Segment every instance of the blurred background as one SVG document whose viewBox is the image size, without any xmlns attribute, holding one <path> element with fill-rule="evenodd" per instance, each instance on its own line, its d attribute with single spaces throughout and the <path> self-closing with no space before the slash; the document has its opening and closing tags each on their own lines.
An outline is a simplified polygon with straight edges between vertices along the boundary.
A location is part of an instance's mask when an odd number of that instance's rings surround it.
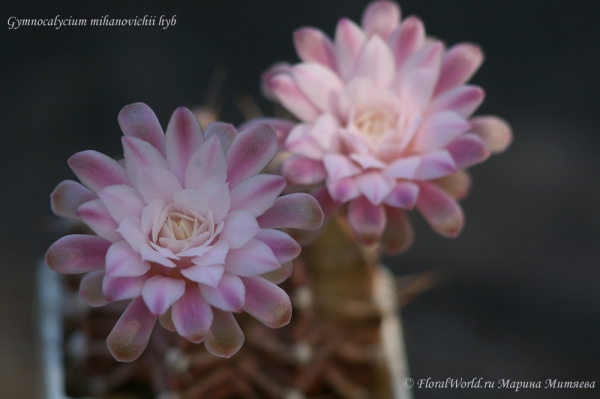
<svg viewBox="0 0 600 399">
<path fill-rule="evenodd" d="M 469 197 L 462 203 L 466 216 L 466 227 L 459 239 L 444 239 L 434 234 L 416 214 L 412 215 L 416 231 L 416 243 L 407 253 L 384 260 L 398 276 L 438 269 L 441 283 L 409 303 L 402 311 L 409 363 L 413 378 L 452 378 L 523 381 L 600 381 L 600 86 L 599 2 L 555 0 L 450 1 L 436 0 L 403 0 L 401 4 L 403 15 L 417 14 L 425 23 L 428 33 L 452 44 L 468 40 L 482 45 L 487 61 L 471 81 L 485 88 L 488 97 L 476 114 L 498 114 L 510 122 L 516 138 L 508 151 L 472 169 L 473 187 Z M 174 17 L 177 23 L 170 27 L 22 27 L 16 30 L 1 28 L 0 95 L 1 112 L 0 177 L 0 398 L 34 398 L 37 389 L 34 308 L 34 270 L 47 248 L 60 234 L 49 206 L 49 194 L 61 180 L 74 178 L 67 165 L 67 158 L 77 151 L 93 149 L 115 157 L 122 153 L 116 114 L 128 103 L 143 101 L 153 108 L 164 127 L 176 106 L 193 107 L 214 100 L 223 120 L 237 124 L 245 120 L 239 105 L 253 99 L 263 114 L 272 115 L 272 105 L 260 96 L 259 74 L 278 60 L 297 61 L 292 42 L 292 30 L 305 25 L 318 27 L 332 36 L 339 17 L 346 16 L 358 22 L 367 1 L 329 0 L 225 0 L 188 3 L 154 1 L 109 3 L 98 1 L 75 2 L 57 1 L 34 5 L 31 1 L 3 3 L 2 18 L 93 18 Z M 594 390 L 414 390 L 415 398 L 600 398 L 599 387 Z"/>
</svg>

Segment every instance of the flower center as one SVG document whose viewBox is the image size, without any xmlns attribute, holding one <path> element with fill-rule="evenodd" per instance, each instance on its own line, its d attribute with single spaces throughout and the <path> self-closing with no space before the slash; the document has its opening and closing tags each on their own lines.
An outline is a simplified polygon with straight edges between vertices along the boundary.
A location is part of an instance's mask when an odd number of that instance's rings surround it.
<svg viewBox="0 0 600 399">
<path fill-rule="evenodd" d="M 379 138 L 386 130 L 394 129 L 396 124 L 394 118 L 387 113 L 381 110 L 370 110 L 360 114 L 355 120 L 355 124 L 358 129 L 367 136 L 371 138 Z"/>
</svg>

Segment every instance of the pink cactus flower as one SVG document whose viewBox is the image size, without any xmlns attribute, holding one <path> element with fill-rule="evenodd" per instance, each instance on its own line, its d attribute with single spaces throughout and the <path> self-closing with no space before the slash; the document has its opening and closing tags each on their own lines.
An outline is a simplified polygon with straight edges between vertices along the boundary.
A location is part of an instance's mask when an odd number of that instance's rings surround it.
<svg viewBox="0 0 600 399">
<path fill-rule="evenodd" d="M 69 158 L 70 166 L 83 185 L 69 180 L 61 182 L 51 196 L 53 211 L 58 215 L 82 221 L 98 235 L 71 235 L 61 238 L 50 247 L 46 256 L 47 265 L 61 273 L 87 273 L 81 282 L 79 294 L 90 305 L 99 306 L 111 301 L 132 300 L 107 339 L 109 350 L 118 361 L 133 361 L 143 352 L 157 318 L 165 327 L 196 343 L 204 341 L 206 348 L 214 355 L 228 357 L 237 352 L 245 338 L 232 313 L 245 311 L 269 327 L 280 327 L 290 322 L 291 306 L 289 296 L 277 285 L 291 273 L 291 260 L 299 254 L 301 247 L 288 235 L 277 228 L 318 229 L 322 222 L 323 214 L 316 200 L 308 194 L 292 194 L 279 197 L 286 183 L 281 176 L 258 174 L 277 153 L 277 133 L 268 125 L 256 125 L 238 133 L 231 125 L 216 123 L 209 125 L 203 133 L 197 120 L 187 108 L 178 108 L 171 118 L 165 135 L 153 111 L 146 104 L 138 103 L 123 108 L 118 119 L 123 132 L 124 161 L 116 161 L 96 151 L 83 151 Z"/>
<path fill-rule="evenodd" d="M 464 42 L 447 49 L 442 42 L 426 37 L 423 24 L 418 18 L 411 16 L 400 22 L 400 8 L 389 0 L 369 3 L 362 17 L 362 28 L 346 18 L 339 20 L 333 42 L 319 29 L 301 28 L 294 33 L 294 42 L 301 62 L 294 66 L 280 62 L 264 73 L 262 85 L 266 96 L 276 100 L 300 120 L 299 124 L 269 120 L 278 131 L 280 143 L 292 154 L 282 165 L 282 174 L 290 183 L 310 185 L 324 183 L 323 189 L 315 194 L 326 210 L 346 203 L 349 222 L 359 242 L 369 245 L 381 241 L 388 251 L 395 252 L 406 248 L 411 241 L 412 231 L 402 210 L 416 207 L 436 232 L 446 236 L 456 236 L 463 226 L 463 213 L 455 199 L 466 194 L 469 179 L 462 170 L 486 159 L 490 153 L 503 151 L 513 138 L 509 126 L 497 117 L 470 117 L 483 100 L 485 92 L 479 87 L 465 84 L 483 62 L 483 54 L 478 46 Z"/>
</svg>

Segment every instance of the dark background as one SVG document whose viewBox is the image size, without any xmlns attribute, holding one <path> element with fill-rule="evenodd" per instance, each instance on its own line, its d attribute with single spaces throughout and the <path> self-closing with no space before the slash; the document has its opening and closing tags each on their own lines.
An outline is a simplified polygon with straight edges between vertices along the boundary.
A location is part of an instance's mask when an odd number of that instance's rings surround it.
<svg viewBox="0 0 600 399">
<path fill-rule="evenodd" d="M 451 44 L 470 40 L 483 46 L 487 61 L 471 81 L 486 88 L 487 98 L 477 114 L 497 114 L 510 121 L 516 138 L 510 150 L 472 169 L 473 187 L 469 198 L 463 202 L 467 226 L 456 241 L 437 237 L 415 213 L 416 243 L 407 253 L 385 260 L 400 275 L 440 268 L 444 283 L 413 301 L 402 311 L 411 373 L 415 379 L 482 378 L 486 380 L 543 381 L 547 379 L 595 381 L 600 385 L 600 144 L 600 38 L 598 1 L 522 0 L 483 1 L 473 0 L 406 0 L 401 3 L 403 15 L 418 14 L 425 23 L 428 33 Z M 50 211 L 48 195 L 61 180 L 73 177 L 65 161 L 76 151 L 91 149 L 119 157 L 121 136 L 116 117 L 122 106 L 142 100 L 154 109 L 164 127 L 177 105 L 192 107 L 204 102 L 216 67 L 228 72 L 219 94 L 223 120 L 238 123 L 244 119 L 234 102 L 241 95 L 250 95 L 267 115 L 272 113 L 271 105 L 260 97 L 259 73 L 277 60 L 297 61 L 290 36 L 295 28 L 306 25 L 317 26 L 332 36 L 338 17 L 347 16 L 359 22 L 365 1 L 328 0 L 274 1 L 224 0 L 188 4 L 159 2 L 127 3 L 57 1 L 42 5 L 24 2 L 2 6 L 2 18 L 68 18 L 129 18 L 146 15 L 176 16 L 177 24 L 164 30 L 159 27 L 24 27 L 14 31 L 2 26 L 0 65 L 0 205 L 0 398 L 31 398 L 35 395 L 36 329 L 33 319 L 34 266 L 59 234 Z M 599 398 L 600 389 L 590 390 L 415 390 L 415 398 Z"/>
</svg>

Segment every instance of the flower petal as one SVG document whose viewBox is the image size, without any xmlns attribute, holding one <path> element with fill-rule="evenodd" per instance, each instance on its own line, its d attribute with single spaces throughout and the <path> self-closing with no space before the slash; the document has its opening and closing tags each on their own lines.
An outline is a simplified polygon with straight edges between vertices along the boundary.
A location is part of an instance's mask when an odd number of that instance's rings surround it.
<svg viewBox="0 0 600 399">
<path fill-rule="evenodd" d="M 165 313 L 169 307 L 183 295 L 186 287 L 185 281 L 181 279 L 175 279 L 158 275 L 156 275 L 148 279 L 144 284 L 142 290 L 142 296 L 146 305 L 151 312 L 157 316 Z"/>
<path fill-rule="evenodd" d="M 305 122 L 312 122 L 319 116 L 320 112 L 315 105 L 311 103 L 298 87 L 289 73 L 279 73 L 270 79 L 267 86 L 270 92 L 281 102 L 283 106 L 299 119 Z"/>
<path fill-rule="evenodd" d="M 507 149 L 512 140 L 512 132 L 510 127 L 507 122 L 500 118 L 493 116 L 482 116 L 470 119 L 471 131 L 478 135 L 484 142 L 489 150 L 494 153 L 499 153 Z"/>
<path fill-rule="evenodd" d="M 285 150 L 292 152 L 294 154 L 306 157 L 310 159 L 321 160 L 324 154 L 323 147 L 312 133 L 315 125 L 299 124 L 290 131 L 284 146 Z"/>
<path fill-rule="evenodd" d="M 405 19 L 402 22 L 391 35 L 389 39 L 389 45 L 393 53 L 396 66 L 399 67 L 415 52 L 419 49 L 422 48 L 425 42 L 425 29 L 421 20 L 414 16 L 410 16 Z"/>
<path fill-rule="evenodd" d="M 391 207 L 409 209 L 413 208 L 417 200 L 419 192 L 419 186 L 413 182 L 403 181 L 396 184 L 384 201 L 385 204 Z"/>
<path fill-rule="evenodd" d="M 413 179 L 421 161 L 421 158 L 418 156 L 412 156 L 408 157 L 403 157 L 395 160 L 390 164 L 387 167 L 384 173 L 387 177 L 394 178 Z"/>
<path fill-rule="evenodd" d="M 156 148 L 164 156 L 166 156 L 165 145 L 165 137 L 161 126 L 155 114 L 150 107 L 143 103 L 135 103 L 127 106 L 122 109 L 119 114 L 118 119 L 119 124 L 125 136 L 135 137 L 146 141 Z"/>
<path fill-rule="evenodd" d="M 335 71 L 336 67 L 336 63 L 332 41 L 321 31 L 314 28 L 306 27 L 296 30 L 293 35 L 293 38 L 296 51 L 300 59 L 304 62 L 313 62 L 318 63 Z"/>
<path fill-rule="evenodd" d="M 466 171 L 462 170 L 455 173 L 433 181 L 431 181 L 440 187 L 445 191 L 453 198 L 459 200 L 464 198 L 467 196 L 471 184 L 471 180 L 469 175 Z"/>
<path fill-rule="evenodd" d="M 180 107 L 175 110 L 172 116 L 167 127 L 166 134 L 166 156 L 169 170 L 174 174 L 182 185 L 185 183 L 185 173 L 190 160 L 193 155 L 201 146 L 205 140 L 198 120 L 190 110 L 184 107 Z"/>
<path fill-rule="evenodd" d="M 103 238 L 92 235 L 85 235 L 75 234 L 62 237 L 50 246 L 46 254 L 46 263 L 51 269 L 64 274 L 71 274 L 84 273 L 104 269 L 105 257 L 111 243 Z"/>
<path fill-rule="evenodd" d="M 116 242 L 122 238 L 116 231 L 118 225 L 109 214 L 102 200 L 98 199 L 95 199 L 84 204 L 79 207 L 76 214 L 80 220 L 87 224 L 96 234 L 105 239 L 112 242 Z"/>
<path fill-rule="evenodd" d="M 238 131 L 233 125 L 221 122 L 213 122 L 207 126 L 205 130 L 204 135 L 205 140 L 210 139 L 213 135 L 217 136 L 222 146 L 224 151 L 226 152 L 237 135 Z"/>
<path fill-rule="evenodd" d="M 141 253 L 141 246 L 145 244 L 147 245 L 149 241 L 148 235 L 144 234 L 141 229 L 141 220 L 136 217 L 127 217 L 121 221 L 117 230 L 134 251 Z"/>
<path fill-rule="evenodd" d="M 372 36 L 363 48 L 358 59 L 355 73 L 355 77 L 362 77 L 367 79 L 380 89 L 387 88 L 393 80 L 395 73 L 395 62 L 388 46 L 380 36 Z"/>
<path fill-rule="evenodd" d="M 231 195 L 228 183 L 218 183 L 210 181 L 206 181 L 200 185 L 197 190 L 205 199 L 208 205 L 208 209 L 213 212 L 213 220 L 215 224 L 219 224 L 224 219 L 231 209 Z"/>
<path fill-rule="evenodd" d="M 386 217 L 387 223 L 381 238 L 381 243 L 385 251 L 391 254 L 397 254 L 409 248 L 413 241 L 413 229 L 406 215 L 406 212 L 401 209 L 393 207 L 386 207 Z"/>
<path fill-rule="evenodd" d="M 349 203 L 348 212 L 348 220 L 357 239 L 362 245 L 370 246 L 376 243 L 380 238 L 384 230 L 386 223 L 386 217 L 383 205 L 373 205 L 366 197 L 362 196 Z"/>
<path fill-rule="evenodd" d="M 253 238 L 260 230 L 260 229 L 255 217 L 248 211 L 244 210 L 236 210 L 229 213 L 224 220 L 224 226 L 219 238 L 228 242 L 231 249 L 240 248 Z"/>
<path fill-rule="evenodd" d="M 78 293 L 79 297 L 88 305 L 94 307 L 98 307 L 106 305 L 108 302 L 102 290 L 102 283 L 104 276 L 104 271 L 102 270 L 86 273 L 81 280 Z"/>
<path fill-rule="evenodd" d="M 338 69 L 343 80 L 348 80 L 352 75 L 354 71 L 356 61 L 366 39 L 365 35 L 359 26 L 350 20 L 342 17 L 338 22 L 335 33 L 334 45 L 334 49 L 337 61 Z"/>
<path fill-rule="evenodd" d="M 197 150 L 190 160 L 185 175 L 185 188 L 197 188 L 207 181 L 211 181 L 217 183 L 223 183 L 226 181 L 227 165 L 227 160 L 222 146 L 217 135 L 214 135 L 205 142 L 199 150 Z"/>
<path fill-rule="evenodd" d="M 141 295 L 143 285 L 148 278 L 148 276 L 127 277 L 113 277 L 105 276 L 102 282 L 102 289 L 105 296 L 109 301 L 116 301 L 135 298 Z"/>
<path fill-rule="evenodd" d="M 106 274 L 110 277 L 132 277 L 144 275 L 151 267 L 149 263 L 142 260 L 140 254 L 136 252 L 124 241 L 120 241 L 112 244 L 106 255 Z"/>
<path fill-rule="evenodd" d="M 165 159 L 154 146 L 143 140 L 133 137 L 122 136 L 122 142 L 124 151 L 125 167 L 130 180 L 135 185 L 137 184 L 137 180 L 140 169 L 146 167 L 159 167 L 164 169 L 168 169 L 167 163 Z"/>
<path fill-rule="evenodd" d="M 263 242 L 252 238 L 247 244 L 240 248 L 229 250 L 224 266 L 226 271 L 231 274 L 238 276 L 254 276 L 270 272 L 279 268 L 280 264 L 269 246 Z"/>
<path fill-rule="evenodd" d="M 465 118 L 471 115 L 482 102 L 484 98 L 484 92 L 480 87 L 467 85 L 461 85 L 445 92 L 436 97 L 426 112 L 433 113 L 445 110 L 450 110 Z"/>
<path fill-rule="evenodd" d="M 96 151 L 89 150 L 76 153 L 68 161 L 70 167 L 82 183 L 93 191 L 97 192 L 103 188 L 108 186 L 121 184 L 130 185 L 130 181 L 123 167 L 113 159 Z"/>
<path fill-rule="evenodd" d="M 159 167 L 147 167 L 141 169 L 138 178 L 138 189 L 147 204 L 158 198 L 162 199 L 167 204 L 173 202 L 173 195 L 178 191 L 182 189 L 181 185 L 174 174 L 167 170 Z"/>
<path fill-rule="evenodd" d="M 417 208 L 434 231 L 446 237 L 456 237 L 460 232 L 463 226 L 464 218 L 462 210 L 455 200 L 450 197 L 445 191 L 433 184 L 425 183 L 420 183 L 420 194 L 417 203 Z"/>
<path fill-rule="evenodd" d="M 357 176 L 355 180 L 360 193 L 361 193 L 374 205 L 380 205 L 392 190 L 393 186 L 392 187 L 393 182 L 385 178 L 379 171 L 373 171 L 371 172 L 367 172 Z"/>
<path fill-rule="evenodd" d="M 463 169 L 484 161 L 489 157 L 490 153 L 482 139 L 475 134 L 463 134 L 445 147 L 452 157 L 458 169 Z"/>
<path fill-rule="evenodd" d="M 311 195 L 304 193 L 293 193 L 278 198 L 273 206 L 262 215 L 257 218 L 260 228 L 293 228 L 309 230 L 316 230 L 321 226 L 323 219 L 323 212 L 317 201 Z"/>
<path fill-rule="evenodd" d="M 275 94 L 271 90 L 269 86 L 271 78 L 277 75 L 282 74 L 289 74 L 291 70 L 291 64 L 287 62 L 278 62 L 271 66 L 261 74 L 261 81 L 260 85 L 261 91 L 264 96 L 270 100 L 274 101 L 278 100 Z M 239 131 L 244 130 L 240 126 Z"/>
<path fill-rule="evenodd" d="M 410 107 L 409 110 L 416 113 L 423 112 L 429 104 L 432 97 L 439 73 L 442 56 L 444 48 L 441 42 L 433 42 L 419 50 L 408 58 L 401 68 L 396 82 L 397 92 L 401 101 L 405 106 Z"/>
<path fill-rule="evenodd" d="M 97 198 L 96 194 L 79 183 L 71 180 L 65 180 L 60 183 L 51 194 L 51 207 L 54 214 L 64 217 L 76 220 L 79 220 L 76 214 L 77 209 L 83 204 Z"/>
<path fill-rule="evenodd" d="M 280 268 L 276 270 L 260 275 L 260 277 L 274 284 L 279 284 L 281 283 L 291 276 L 293 268 L 293 262 L 287 262 L 282 264 Z"/>
<path fill-rule="evenodd" d="M 449 152 L 446 150 L 441 150 L 439 151 L 431 152 L 426 154 L 421 157 L 421 161 L 415 173 L 414 179 L 418 180 L 430 180 L 435 179 L 454 173 L 457 169 L 453 159 Z"/>
<path fill-rule="evenodd" d="M 142 353 L 146 347 L 156 321 L 157 317 L 150 312 L 141 298 L 135 298 L 128 306 L 107 338 L 107 346 L 112 356 L 118 361 L 129 362 L 137 359 Z"/>
<path fill-rule="evenodd" d="M 439 149 L 449 143 L 461 134 L 467 131 L 470 127 L 469 123 L 456 113 L 449 111 L 442 111 L 432 115 L 424 121 L 413 140 L 412 145 L 413 152 L 421 153 Z"/>
<path fill-rule="evenodd" d="M 145 203 L 139 192 L 133 188 L 127 185 L 117 185 L 107 187 L 99 191 L 98 194 L 100 198 L 106 207 L 111 217 L 119 224 L 124 218 L 133 216 L 136 217 L 141 217 Z"/>
<path fill-rule="evenodd" d="M 336 154 L 330 153 L 323 156 L 323 163 L 328 175 L 328 178 L 332 180 L 340 180 L 352 176 L 359 174 L 362 170 L 359 166 L 347 157 L 341 154 Z"/>
<path fill-rule="evenodd" d="M 229 244 L 224 240 L 218 240 L 209 250 L 200 255 L 193 259 L 193 264 L 198 265 L 205 266 L 217 264 L 220 265 L 224 264 L 227 255 L 229 251 Z"/>
<path fill-rule="evenodd" d="M 245 293 L 244 285 L 239 277 L 228 273 L 224 273 L 217 287 L 213 287 L 202 284 L 200 285 L 200 289 L 205 299 L 213 306 L 219 309 L 230 312 L 240 312 L 243 310 Z"/>
<path fill-rule="evenodd" d="M 256 217 L 262 214 L 273 205 L 280 194 L 285 187 L 286 183 L 284 179 L 280 176 L 262 174 L 250 178 L 237 185 L 231 192 L 231 211 L 240 210 L 246 210 L 250 212 L 252 216 Z"/>
<path fill-rule="evenodd" d="M 195 343 L 199 343 L 203 341 L 211 326 L 213 321 L 213 314 L 211 306 L 205 300 L 197 286 L 190 285 L 186 287 L 184 295 L 172 305 L 172 321 L 178 333 L 190 341 Z"/>
<path fill-rule="evenodd" d="M 270 248 L 280 264 L 283 264 L 296 258 L 300 253 L 301 249 L 299 244 L 292 238 L 288 234 L 278 230 L 270 229 L 262 229 L 254 238 L 266 244 Z"/>
<path fill-rule="evenodd" d="M 302 63 L 293 67 L 291 73 L 297 86 L 310 102 L 321 111 L 326 112 L 332 112 L 334 101 L 336 97 L 343 89 L 343 85 L 337 74 L 330 69 L 317 63 Z"/>
<path fill-rule="evenodd" d="M 276 285 L 260 277 L 241 277 L 246 289 L 246 294 L 244 310 L 265 325 L 271 328 L 278 328 L 286 325 L 290 322 L 292 314 L 292 308 L 290 299 L 287 293 L 282 289 Z"/>
<path fill-rule="evenodd" d="M 240 132 L 228 150 L 226 154 L 228 162 L 227 179 L 231 189 L 243 181 L 259 173 L 273 158 L 277 152 L 277 139 L 275 130 L 270 125 L 254 125 Z"/>
<path fill-rule="evenodd" d="M 260 124 L 266 124 L 271 126 L 276 130 L 277 136 L 278 146 L 280 150 L 284 148 L 285 142 L 292 128 L 298 124 L 294 122 L 284 119 L 268 117 L 261 118 L 257 118 L 250 121 L 246 122 L 239 127 L 240 131 L 244 130 L 249 127 Z"/>
<path fill-rule="evenodd" d="M 354 178 L 352 177 L 348 177 L 348 178 L 337 180 L 326 179 L 326 185 L 328 190 L 333 200 L 342 203 L 346 202 L 358 197 L 360 194 Z"/>
<path fill-rule="evenodd" d="M 440 94 L 452 88 L 463 84 L 469 80 L 483 62 L 484 56 L 480 47 L 470 43 L 460 43 L 450 48 L 445 55 L 434 95 Z"/>
<path fill-rule="evenodd" d="M 363 14 L 361 24 L 368 35 L 378 35 L 385 39 L 387 39 L 398 25 L 400 20 L 400 9 L 396 3 L 389 1 L 374 1 L 368 5 Z"/>
<path fill-rule="evenodd" d="M 194 265 L 188 268 L 181 271 L 182 275 L 195 282 L 203 284 L 212 287 L 217 287 L 224 273 L 224 268 L 222 264 L 210 264 L 206 265 Z"/>
<path fill-rule="evenodd" d="M 213 322 L 209 332 L 204 340 L 207 351 L 215 356 L 228 358 L 238 352 L 242 345 L 245 338 L 243 333 L 233 315 L 229 312 L 225 312 L 218 309 L 213 309 Z"/>
<path fill-rule="evenodd" d="M 293 156 L 285 160 L 282 166 L 282 176 L 286 178 L 291 184 L 297 184 L 310 185 L 321 182 L 326 178 L 327 173 L 322 162 L 315 160 L 299 156 Z"/>
</svg>

